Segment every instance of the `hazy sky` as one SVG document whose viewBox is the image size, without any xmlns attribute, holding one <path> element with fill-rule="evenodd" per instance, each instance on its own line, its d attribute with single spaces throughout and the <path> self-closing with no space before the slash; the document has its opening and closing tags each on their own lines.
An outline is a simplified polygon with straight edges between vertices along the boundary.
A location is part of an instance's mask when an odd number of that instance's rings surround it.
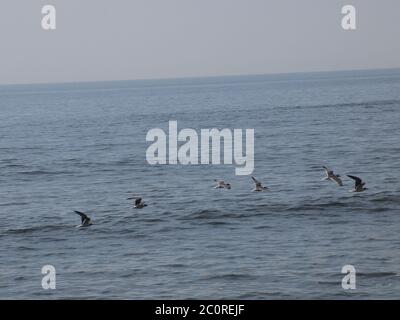
<svg viewBox="0 0 400 320">
<path fill-rule="evenodd" d="M 244 74 L 400 67 L 400 0 L 165 0 L 0 0 L 0 84 L 18 83 L 83 81 Z M 347 4 L 353 4 L 357 10 L 357 31 L 344 31 L 341 26 L 341 7 Z M 41 27 L 41 8 L 47 4 L 55 5 L 57 12 L 57 30 L 45 32 Z"/>
</svg>

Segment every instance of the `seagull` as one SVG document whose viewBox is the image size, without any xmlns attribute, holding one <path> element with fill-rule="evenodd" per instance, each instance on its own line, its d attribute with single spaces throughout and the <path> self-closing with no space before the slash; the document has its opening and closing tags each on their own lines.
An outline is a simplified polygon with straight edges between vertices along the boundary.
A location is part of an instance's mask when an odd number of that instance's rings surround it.
<svg viewBox="0 0 400 320">
<path fill-rule="evenodd" d="M 268 188 L 264 186 L 262 186 L 262 183 L 256 179 L 253 176 L 251 177 L 255 184 L 255 188 L 251 191 L 258 191 L 256 192 L 261 191 L 268 190 Z"/>
<path fill-rule="evenodd" d="M 229 183 L 224 182 L 226 181 L 220 180 L 215 180 L 213 181 L 217 182 L 217 185 L 213 188 L 218 189 L 222 188 L 231 189 L 231 184 Z"/>
<path fill-rule="evenodd" d="M 324 167 L 326 173 L 326 177 L 321 180 L 330 180 L 337 183 L 339 186 L 343 186 L 342 179 L 341 181 L 340 175 L 334 174 L 333 170 L 328 169 L 326 166 L 323 166 L 323 169 Z"/>
<path fill-rule="evenodd" d="M 92 225 L 91 220 L 85 213 L 78 211 L 73 211 L 77 214 L 80 215 L 81 219 L 81 225 L 78 225 L 77 228 L 86 227 L 90 227 L 88 226 Z"/>
<path fill-rule="evenodd" d="M 366 190 L 369 188 L 364 187 L 365 183 L 366 182 L 363 182 L 361 178 L 357 177 L 358 176 L 347 175 L 347 176 L 355 181 L 355 186 L 353 190 L 350 190 L 350 192 L 361 192 Z"/>
<path fill-rule="evenodd" d="M 143 202 L 141 197 L 137 197 L 133 196 L 134 197 L 127 198 L 127 200 L 130 200 L 134 199 L 135 200 L 134 204 L 134 208 L 139 209 L 141 209 L 148 205 Z"/>
</svg>

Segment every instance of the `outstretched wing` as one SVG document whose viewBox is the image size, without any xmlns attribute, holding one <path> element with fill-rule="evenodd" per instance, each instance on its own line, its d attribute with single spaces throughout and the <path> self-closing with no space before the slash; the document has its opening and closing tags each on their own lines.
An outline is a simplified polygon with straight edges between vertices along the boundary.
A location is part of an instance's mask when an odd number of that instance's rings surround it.
<svg viewBox="0 0 400 320">
<path fill-rule="evenodd" d="M 252 179 L 256 185 L 260 185 L 261 183 L 256 179 L 254 179 L 256 178 L 252 176 L 251 179 L 252 177 Z"/>
<path fill-rule="evenodd" d="M 361 185 L 362 184 L 362 180 L 358 177 L 357 176 L 347 175 L 347 176 L 355 181 L 355 187 L 357 187 Z"/>
<path fill-rule="evenodd" d="M 88 218 L 88 217 L 85 213 L 78 211 L 73 211 L 77 214 L 80 215 L 82 224 L 85 220 L 89 220 L 90 222 L 90 218 Z"/>
</svg>

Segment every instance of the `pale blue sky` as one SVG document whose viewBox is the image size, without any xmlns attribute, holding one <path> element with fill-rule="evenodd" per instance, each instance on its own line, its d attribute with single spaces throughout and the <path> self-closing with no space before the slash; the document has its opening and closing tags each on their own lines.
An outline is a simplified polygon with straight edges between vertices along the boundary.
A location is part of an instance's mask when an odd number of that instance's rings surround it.
<svg viewBox="0 0 400 320">
<path fill-rule="evenodd" d="M 170 0 L 0 0 L 0 7 L 0 84 L 19 83 L 89 81 L 250 74 L 400 67 L 400 1 L 394 0 Z M 352 3 L 357 9 L 357 31 L 344 31 L 341 27 L 341 6 Z M 41 29 L 41 7 L 46 4 L 53 4 L 57 10 L 57 31 L 45 31 Z"/>
</svg>

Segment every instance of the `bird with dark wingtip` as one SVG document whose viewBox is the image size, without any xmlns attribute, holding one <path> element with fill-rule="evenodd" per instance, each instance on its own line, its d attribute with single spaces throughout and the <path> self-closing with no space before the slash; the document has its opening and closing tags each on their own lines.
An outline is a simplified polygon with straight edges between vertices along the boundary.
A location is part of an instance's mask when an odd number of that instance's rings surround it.
<svg viewBox="0 0 400 320">
<path fill-rule="evenodd" d="M 252 176 L 253 177 L 251 177 L 255 185 L 255 188 L 253 190 L 254 192 L 258 192 L 266 190 L 268 190 L 268 188 L 262 185 L 262 183 L 256 179 L 256 178 Z"/>
<path fill-rule="evenodd" d="M 325 166 L 323 166 L 321 167 L 325 170 L 326 176 L 321 180 L 329 180 L 335 182 L 340 186 L 343 186 L 342 179 L 341 181 L 340 175 L 336 174 L 335 174 L 333 170 L 329 169 Z"/>
<path fill-rule="evenodd" d="M 362 192 L 368 189 L 369 188 L 363 187 L 365 186 L 365 182 L 362 181 L 362 179 L 356 176 L 351 175 L 347 175 L 347 176 L 355 181 L 355 184 L 354 189 L 350 190 L 350 192 Z"/>
<path fill-rule="evenodd" d="M 85 213 L 78 211 L 73 211 L 77 214 L 80 215 L 81 219 L 81 225 L 78 225 L 77 228 L 88 227 L 91 225 L 92 225 L 91 219 Z"/>
<path fill-rule="evenodd" d="M 129 200 L 135 200 L 134 204 L 134 208 L 139 209 L 141 209 L 147 206 L 147 204 L 143 202 L 141 197 L 138 197 L 134 196 L 126 199 Z"/>
<path fill-rule="evenodd" d="M 218 189 L 231 189 L 231 185 L 230 183 L 226 183 L 226 182 L 222 180 L 218 180 L 214 179 L 214 181 L 218 184 L 213 188 Z"/>
</svg>

